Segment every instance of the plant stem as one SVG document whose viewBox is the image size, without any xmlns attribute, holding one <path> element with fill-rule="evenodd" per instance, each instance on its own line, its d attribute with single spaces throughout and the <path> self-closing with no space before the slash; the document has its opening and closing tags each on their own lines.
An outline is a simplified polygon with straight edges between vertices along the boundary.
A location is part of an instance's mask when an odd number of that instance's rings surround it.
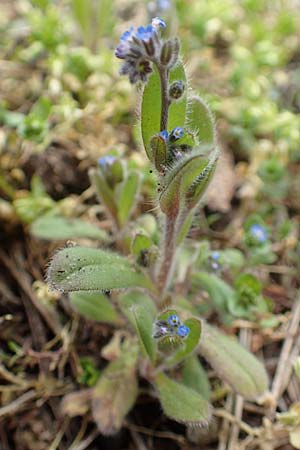
<svg viewBox="0 0 300 450">
<path fill-rule="evenodd" d="M 162 131 L 167 130 L 168 124 L 168 120 L 169 106 L 170 104 L 168 94 L 168 69 L 164 67 L 160 66 L 158 69 L 160 77 L 161 85 L 161 110 L 160 131 Z"/>
<path fill-rule="evenodd" d="M 176 217 L 166 217 L 164 229 L 164 233 L 162 245 L 163 245 L 162 252 L 162 256 L 159 264 L 157 268 L 156 277 L 157 284 L 160 295 L 163 296 L 168 286 L 169 279 L 174 260 L 174 258 L 176 247 L 176 231 L 175 227 L 176 223 Z"/>
</svg>

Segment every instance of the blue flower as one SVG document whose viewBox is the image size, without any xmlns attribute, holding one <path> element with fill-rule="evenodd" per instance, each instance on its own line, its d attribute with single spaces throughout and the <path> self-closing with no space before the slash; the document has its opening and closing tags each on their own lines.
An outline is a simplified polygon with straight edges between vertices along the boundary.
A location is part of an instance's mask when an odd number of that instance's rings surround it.
<svg viewBox="0 0 300 450">
<path fill-rule="evenodd" d="M 177 333 L 177 335 L 183 338 L 187 336 L 189 334 L 190 330 L 190 328 L 184 325 L 180 325 L 178 328 Z"/>
<path fill-rule="evenodd" d="M 180 325 L 180 321 L 179 317 L 175 314 L 174 314 L 170 316 L 169 316 L 168 320 L 168 324 L 172 326 L 172 327 L 174 326 L 178 326 Z"/>
<path fill-rule="evenodd" d="M 250 228 L 250 233 L 253 238 L 260 243 L 265 243 L 268 237 L 268 236 L 267 232 L 265 228 L 258 224 L 253 224 Z"/>
<path fill-rule="evenodd" d="M 174 141 L 179 139 L 183 137 L 184 135 L 184 131 L 182 127 L 177 127 L 173 129 L 170 134 L 170 141 Z"/>
<path fill-rule="evenodd" d="M 109 166 L 115 162 L 116 158 L 115 156 L 111 155 L 106 155 L 106 156 L 99 158 L 98 161 L 99 166 L 104 167 L 105 167 Z"/>
<path fill-rule="evenodd" d="M 160 132 L 159 135 L 160 136 L 167 142 L 169 138 L 169 134 L 167 130 L 164 130 Z"/>
<path fill-rule="evenodd" d="M 219 260 L 220 258 L 220 253 L 217 251 L 213 251 L 211 255 L 211 258 L 214 260 Z"/>
<path fill-rule="evenodd" d="M 153 18 L 151 23 L 154 28 L 166 28 L 166 24 L 164 20 L 158 17 L 154 17 L 156 18 Z"/>
<path fill-rule="evenodd" d="M 134 34 L 134 27 L 131 27 L 131 28 L 123 33 L 120 38 L 121 41 L 128 41 Z"/>
<path fill-rule="evenodd" d="M 144 27 L 142 26 L 138 27 L 137 31 L 135 35 L 136 38 L 142 41 L 149 41 L 153 36 L 155 30 L 153 26 L 151 25 L 146 26 L 148 27 Z"/>
</svg>

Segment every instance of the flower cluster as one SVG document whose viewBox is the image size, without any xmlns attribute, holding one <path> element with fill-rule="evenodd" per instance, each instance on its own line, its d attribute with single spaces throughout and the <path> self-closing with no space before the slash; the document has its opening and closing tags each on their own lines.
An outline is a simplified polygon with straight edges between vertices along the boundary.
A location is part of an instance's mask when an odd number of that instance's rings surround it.
<svg viewBox="0 0 300 450">
<path fill-rule="evenodd" d="M 174 142 L 177 140 L 181 139 L 184 135 L 184 131 L 182 127 L 175 127 L 170 133 L 166 130 L 163 131 L 158 134 L 167 142 Z"/>
<path fill-rule="evenodd" d="M 153 332 L 153 338 L 158 339 L 164 337 L 180 336 L 180 338 L 184 338 L 189 334 L 190 330 L 186 325 L 182 324 L 179 318 L 176 314 L 171 314 L 167 320 L 158 320 L 154 323 Z"/>
<path fill-rule="evenodd" d="M 115 53 L 115 57 L 125 60 L 120 71 L 121 75 L 128 75 L 130 82 L 134 84 L 138 81 L 146 82 L 150 73 L 152 72 L 152 62 L 159 66 L 166 65 L 169 67 L 175 63 L 177 59 L 179 50 L 179 45 L 177 40 L 169 40 L 164 43 L 160 36 L 160 28 L 167 28 L 165 23 L 160 17 L 155 17 L 150 24 L 145 27 L 141 26 L 136 29 L 133 27 L 123 33 L 120 39 L 120 42 L 116 48 Z"/>
</svg>

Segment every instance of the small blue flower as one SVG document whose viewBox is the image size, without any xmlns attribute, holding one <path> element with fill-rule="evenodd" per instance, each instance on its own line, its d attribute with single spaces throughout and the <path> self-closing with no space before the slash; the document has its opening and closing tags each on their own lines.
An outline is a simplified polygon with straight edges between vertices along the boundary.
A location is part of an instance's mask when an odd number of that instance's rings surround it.
<svg viewBox="0 0 300 450">
<path fill-rule="evenodd" d="M 152 23 L 151 21 L 153 27 L 157 29 L 160 28 L 166 28 L 166 24 L 164 20 L 158 17 L 156 17 L 152 19 Z"/>
<path fill-rule="evenodd" d="M 180 321 L 179 317 L 175 314 L 174 314 L 170 316 L 169 316 L 168 320 L 168 324 L 172 326 L 178 326 L 180 325 Z"/>
<path fill-rule="evenodd" d="M 180 325 L 178 328 L 177 333 L 177 335 L 183 338 L 187 336 L 189 334 L 190 330 L 190 328 L 184 325 Z"/>
<path fill-rule="evenodd" d="M 121 41 L 128 41 L 134 34 L 134 27 L 131 27 L 131 28 L 123 33 L 120 38 Z"/>
<path fill-rule="evenodd" d="M 142 26 L 138 27 L 137 31 L 135 35 L 136 38 L 141 40 L 144 41 L 149 41 L 152 37 L 155 30 L 153 26 L 151 25 L 149 25 L 145 27 Z"/>
<path fill-rule="evenodd" d="M 220 258 L 220 253 L 217 251 L 213 251 L 211 255 L 211 258 L 214 260 L 219 260 Z"/>
<path fill-rule="evenodd" d="M 167 142 L 169 138 L 169 134 L 167 130 L 164 130 L 160 132 L 159 135 L 160 136 Z"/>
<path fill-rule="evenodd" d="M 182 127 L 177 127 L 173 129 L 170 134 L 170 140 L 173 141 L 177 140 L 183 137 L 184 135 L 184 131 Z"/>
<path fill-rule="evenodd" d="M 250 228 L 250 230 L 249 230 L 253 238 L 259 242 L 262 243 L 266 242 L 268 236 L 267 232 L 265 228 L 258 224 L 253 224 Z"/>
<path fill-rule="evenodd" d="M 104 167 L 110 166 L 112 164 L 116 161 L 116 157 L 112 155 L 107 155 L 98 159 L 98 162 L 99 166 Z"/>
</svg>

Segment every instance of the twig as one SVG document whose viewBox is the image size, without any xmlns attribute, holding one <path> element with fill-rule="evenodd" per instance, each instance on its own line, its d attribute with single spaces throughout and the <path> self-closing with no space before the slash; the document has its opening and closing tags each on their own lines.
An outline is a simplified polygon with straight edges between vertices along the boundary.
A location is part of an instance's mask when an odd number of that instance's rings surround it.
<svg viewBox="0 0 300 450">
<path fill-rule="evenodd" d="M 78 445 L 74 447 L 73 446 L 68 450 L 85 450 L 96 438 L 99 434 L 99 432 L 96 428 L 87 438 Z"/>
<path fill-rule="evenodd" d="M 14 414 L 18 411 L 23 407 L 25 403 L 33 399 L 37 396 L 37 394 L 34 390 L 30 390 L 25 393 L 21 396 L 7 405 L 4 406 L 0 408 L 0 417 L 4 417 L 5 416 Z"/>
<path fill-rule="evenodd" d="M 300 315 L 300 293 L 297 299 L 294 304 L 292 309 L 290 325 L 282 348 L 278 364 L 271 391 L 274 402 L 271 412 L 274 414 L 276 407 L 277 402 L 285 390 L 288 384 L 292 371 L 292 361 L 291 354 L 293 345 L 296 337 L 298 337 L 297 342 L 299 339 L 299 347 L 300 345 L 300 340 L 298 336 L 299 331 Z M 294 352 L 299 354 L 299 349 L 296 348 Z"/>
<path fill-rule="evenodd" d="M 226 450 L 228 438 L 230 419 L 229 421 L 229 417 L 232 417 L 235 421 L 235 418 L 231 415 L 229 411 L 231 410 L 233 402 L 233 395 L 229 394 L 226 401 L 225 409 L 214 409 L 213 412 L 214 415 L 223 418 L 223 421 L 221 429 L 219 435 L 219 439 L 218 450 Z"/>
</svg>

